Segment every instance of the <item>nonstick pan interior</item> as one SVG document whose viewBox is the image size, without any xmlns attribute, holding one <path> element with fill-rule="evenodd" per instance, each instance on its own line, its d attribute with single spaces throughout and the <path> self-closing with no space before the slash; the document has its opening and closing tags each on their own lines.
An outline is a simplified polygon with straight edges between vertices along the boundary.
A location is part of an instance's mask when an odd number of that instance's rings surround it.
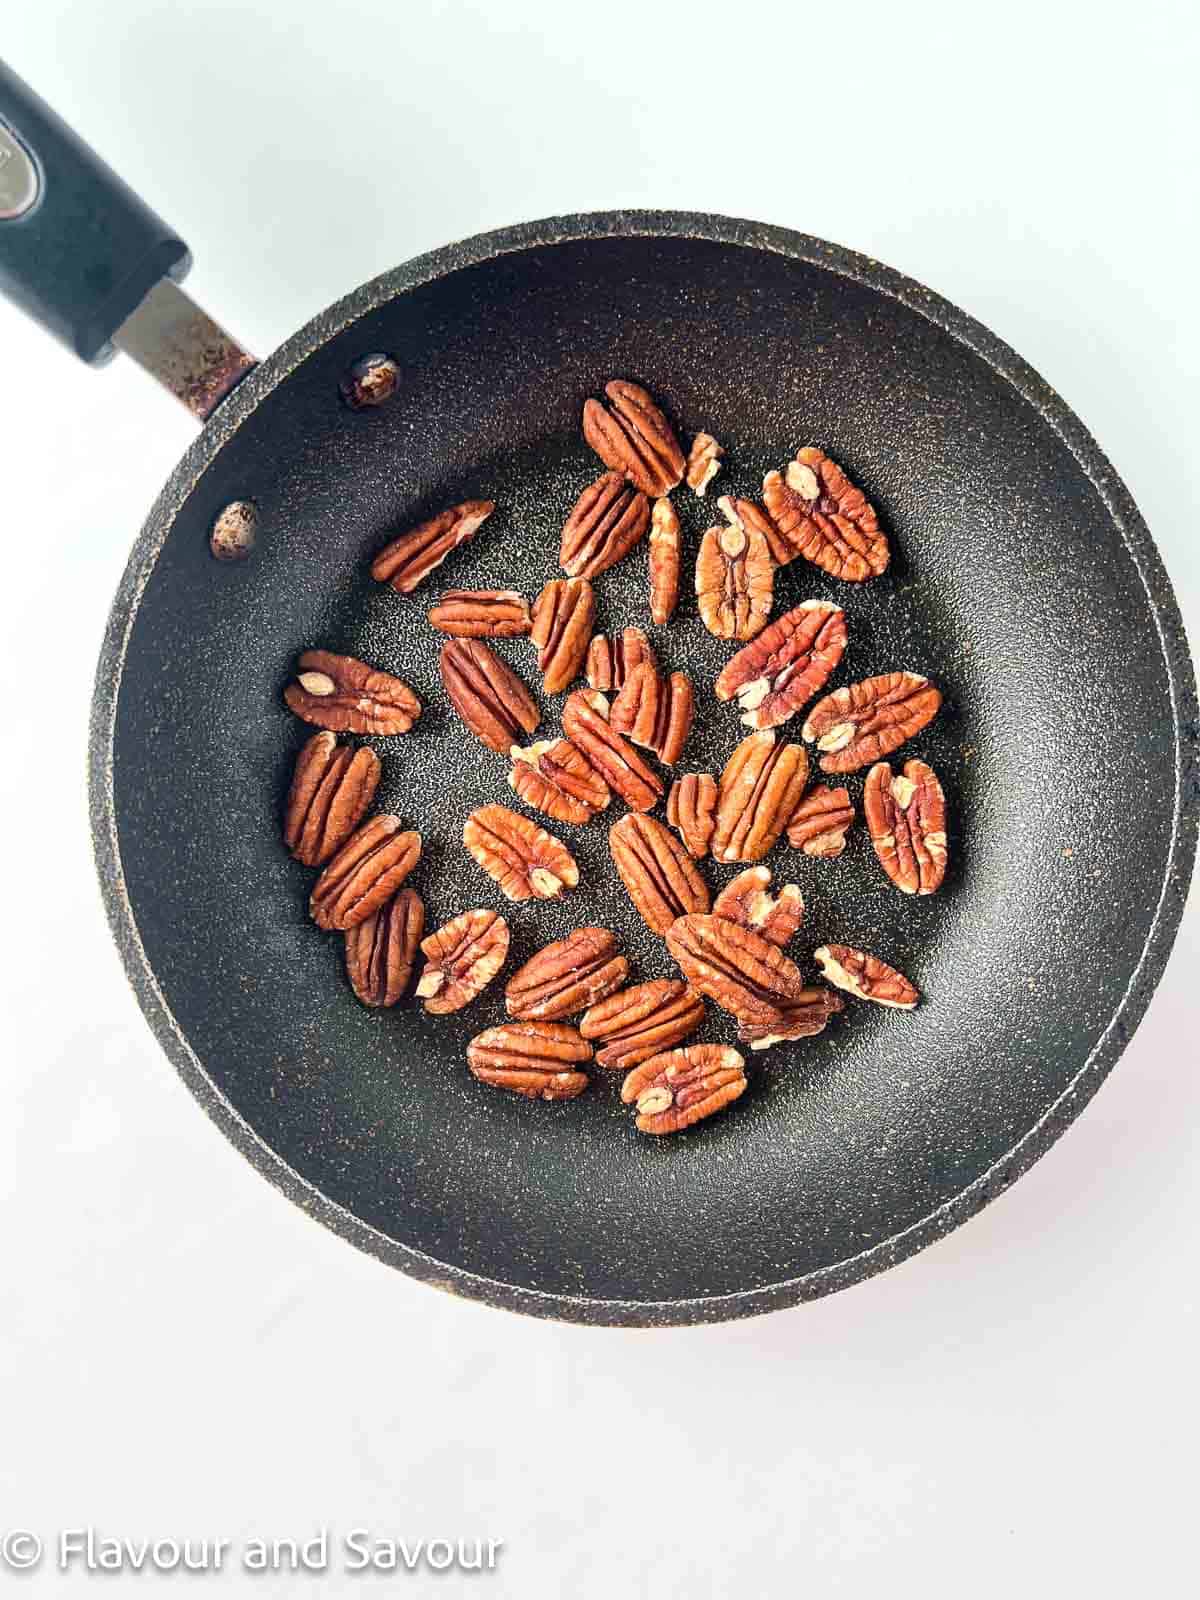
<svg viewBox="0 0 1200 1600">
<path fill-rule="evenodd" d="M 101 669 L 94 760 L 97 836 L 111 912 L 134 980 L 162 1040 L 208 1107 L 265 1171 L 325 1221 L 407 1270 L 505 1306 L 593 1321 L 672 1322 L 738 1315 L 822 1292 L 889 1264 L 975 1209 L 1042 1150 L 1095 1087 L 1140 1013 L 1161 965 L 1185 882 L 1173 699 L 1188 688 L 1168 590 L 1136 514 L 1079 425 L 996 340 L 903 280 L 815 242 L 695 219 L 667 220 L 632 238 L 611 218 L 518 231 L 416 264 L 315 324 L 237 394 L 172 481 L 135 554 Z M 614 374 L 646 382 L 686 436 L 706 428 L 727 446 L 727 467 L 706 501 L 678 492 L 689 562 L 721 490 L 756 495 L 763 473 L 805 442 L 824 445 L 878 503 L 897 554 L 882 581 L 847 587 L 799 561 L 777 578 L 776 613 L 806 597 L 834 597 L 847 609 L 851 644 L 834 684 L 897 667 L 927 672 L 947 695 L 941 718 L 903 752 L 931 760 L 948 791 L 952 869 L 942 894 L 914 902 L 885 882 L 859 826 L 841 861 L 814 862 L 783 845 L 768 859 L 777 883 L 799 881 L 809 908 L 798 951 L 831 938 L 866 947 L 908 972 L 927 998 L 907 1016 L 852 1002 L 822 1037 L 751 1057 L 751 1089 L 738 1106 L 679 1138 L 639 1137 L 608 1073 L 574 1103 L 533 1105 L 481 1086 L 465 1070 L 466 1040 L 503 1016 L 502 981 L 458 1017 L 366 1011 L 345 984 L 340 936 L 319 934 L 305 913 L 312 874 L 289 860 L 278 837 L 281 799 L 305 729 L 280 698 L 298 650 L 318 645 L 362 656 L 413 683 L 428 708 L 410 737 L 375 741 L 386 772 L 377 803 L 422 830 L 427 849 L 416 879 L 432 926 L 476 904 L 504 909 L 514 933 L 508 972 L 542 944 L 585 922 L 613 927 L 642 978 L 673 973 L 664 945 L 638 921 L 607 857 L 608 822 L 554 827 L 579 858 L 583 882 L 562 904 L 509 907 L 460 846 L 462 819 L 475 804 L 511 800 L 504 761 L 470 740 L 446 705 L 425 610 L 443 587 L 514 587 L 532 596 L 555 572 L 560 523 L 598 466 L 578 433 L 581 402 Z M 455 500 L 479 495 L 500 505 L 480 536 L 407 601 L 369 580 L 367 562 L 389 532 Z M 683 765 L 717 771 L 743 730 L 709 688 L 730 650 L 704 632 L 686 583 L 677 620 L 651 634 L 664 662 L 696 676 L 702 712 Z M 400 392 L 379 410 L 354 414 L 338 398 L 342 370 L 373 349 L 399 361 Z M 648 622 L 645 549 L 596 581 L 603 626 Z M 212 560 L 208 527 L 223 504 L 247 497 L 260 508 L 259 542 L 243 564 Z M 497 648 L 536 689 L 533 647 L 517 640 Z M 546 731 L 557 728 L 563 696 L 543 700 Z M 718 1012 L 703 1037 L 735 1037 Z M 736 870 L 704 865 L 714 890 Z"/>
</svg>

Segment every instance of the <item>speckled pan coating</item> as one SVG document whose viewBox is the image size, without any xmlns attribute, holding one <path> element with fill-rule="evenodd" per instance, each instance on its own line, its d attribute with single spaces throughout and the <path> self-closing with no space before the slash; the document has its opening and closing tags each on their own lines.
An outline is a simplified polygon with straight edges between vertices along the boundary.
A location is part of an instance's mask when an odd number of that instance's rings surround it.
<svg viewBox="0 0 1200 1600">
<path fill-rule="evenodd" d="M 417 259 L 359 289 L 296 334 L 224 403 L 172 476 L 138 539 L 113 609 L 96 685 L 91 751 L 92 826 L 108 913 L 142 1009 L 192 1091 L 237 1146 L 299 1205 L 356 1244 L 419 1278 L 502 1307 L 593 1324 L 666 1325 L 746 1316 L 834 1291 L 902 1259 L 973 1214 L 1048 1149 L 1109 1071 L 1146 1006 L 1177 929 L 1194 853 L 1198 792 L 1195 685 L 1170 584 L 1131 497 L 1078 419 L 1004 343 L 926 289 L 855 253 L 781 229 L 703 215 L 618 213 L 544 221 L 482 236 Z M 897 555 L 883 580 L 852 590 L 797 562 L 780 575 L 778 611 L 812 596 L 846 604 L 851 642 L 833 685 L 894 667 L 926 671 L 947 693 L 943 716 L 905 752 L 933 762 L 952 808 L 951 870 L 943 893 L 912 904 L 883 880 L 860 827 L 835 863 L 776 850 L 776 879 L 800 882 L 809 910 L 804 949 L 831 938 L 870 948 L 911 975 L 928 999 L 910 1016 L 851 1004 L 820 1038 L 770 1051 L 736 1109 L 674 1140 L 641 1139 L 607 1082 L 563 1106 L 529 1105 L 475 1083 L 461 1059 L 467 1038 L 502 1018 L 504 978 L 462 1016 L 432 1020 L 410 1006 L 374 1015 L 351 997 L 338 938 L 319 935 L 304 912 L 312 875 L 289 860 L 279 838 L 278 811 L 303 728 L 279 698 L 297 650 L 321 643 L 401 673 L 428 703 L 412 736 L 371 742 L 386 762 L 377 804 L 422 829 L 429 843 L 416 883 L 434 926 L 468 905 L 503 908 L 515 934 L 507 975 L 536 948 L 585 920 L 617 930 L 641 980 L 671 972 L 662 944 L 639 925 L 607 861 L 605 821 L 561 830 L 588 883 L 560 905 L 507 906 L 458 845 L 463 815 L 479 802 L 510 800 L 504 759 L 465 748 L 437 683 L 437 644 L 423 613 L 441 587 L 518 587 L 532 596 L 554 571 L 561 520 L 597 467 L 577 430 L 581 402 L 613 374 L 647 382 L 685 436 L 712 427 L 726 446 L 726 488 L 748 494 L 801 443 L 824 445 L 880 507 Z M 366 561 L 395 527 L 474 494 L 500 506 L 478 538 L 408 602 L 369 580 Z M 710 684 L 731 651 L 705 634 L 686 586 L 676 622 L 652 634 L 666 667 L 691 671 L 708 710 L 684 764 L 718 771 L 739 736 L 735 709 L 708 702 Z M 338 381 L 351 360 L 376 349 L 395 356 L 402 376 L 389 405 L 356 414 L 338 401 Z M 645 550 L 597 581 L 601 627 L 647 621 Z M 242 497 L 259 507 L 258 543 L 242 564 L 213 561 L 207 535 L 220 507 Z M 706 504 L 678 494 L 690 567 Z M 535 682 L 527 640 L 497 648 Z M 704 865 L 714 889 L 737 870 Z M 549 733 L 563 698 L 546 703 Z"/>
</svg>

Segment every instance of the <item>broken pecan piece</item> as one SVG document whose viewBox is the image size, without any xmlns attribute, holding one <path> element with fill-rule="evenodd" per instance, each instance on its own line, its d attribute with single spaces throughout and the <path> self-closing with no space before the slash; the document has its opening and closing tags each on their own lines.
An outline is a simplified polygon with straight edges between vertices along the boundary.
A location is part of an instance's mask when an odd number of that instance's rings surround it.
<svg viewBox="0 0 1200 1600">
<path fill-rule="evenodd" d="M 566 737 L 537 742 L 523 749 L 515 744 L 510 751 L 513 764 L 507 781 L 525 803 L 559 821 L 581 825 L 608 806 L 612 797 L 608 786 L 577 748 Z"/>
<path fill-rule="evenodd" d="M 381 765 L 375 753 L 365 746 L 356 750 L 339 743 L 334 733 L 322 731 L 309 738 L 298 754 L 284 810 L 284 841 L 295 860 L 311 868 L 322 865 L 348 838 L 367 811 L 380 781 Z"/>
<path fill-rule="evenodd" d="M 619 472 L 609 470 L 582 492 L 562 529 L 559 564 L 569 576 L 591 578 L 610 568 L 627 555 L 647 532 L 651 515 L 649 500 L 645 494 L 626 483 Z"/>
<path fill-rule="evenodd" d="M 377 554 L 371 565 L 371 574 L 378 581 L 388 583 L 400 594 L 410 593 L 460 545 L 471 539 L 495 509 L 495 501 L 477 500 L 457 504 L 420 523 L 391 541 Z"/>
<path fill-rule="evenodd" d="M 443 633 L 462 638 L 509 638 L 527 635 L 533 626 L 528 604 L 522 595 L 512 590 L 450 590 L 443 594 L 438 602 L 427 614 L 430 624 Z"/>
<path fill-rule="evenodd" d="M 783 475 L 776 471 L 768 473 L 763 482 L 763 497 L 771 517 L 788 550 L 787 561 L 801 555 L 836 578 L 858 583 L 885 572 L 889 561 L 889 548 L 873 507 L 833 461 L 819 449 L 808 447 L 800 450 Z"/>
<path fill-rule="evenodd" d="M 717 502 L 729 521 L 726 526 L 709 528 L 704 534 L 696 561 L 695 582 L 699 612 L 707 630 L 720 639 L 750 640 L 763 628 L 773 603 L 774 566 L 764 534 L 741 517 L 727 495 Z"/>
<path fill-rule="evenodd" d="M 845 612 L 827 600 L 806 601 L 781 616 L 728 662 L 716 680 L 714 691 L 719 701 L 728 701 L 736 695 L 745 725 L 756 729 L 776 727 L 784 723 L 822 688 L 843 655 L 847 639 Z"/>
<path fill-rule="evenodd" d="M 314 885 L 310 898 L 310 915 L 322 930 L 345 930 L 365 920 L 395 894 L 418 861 L 421 853 L 421 836 L 413 831 L 403 831 L 398 817 L 384 813 L 361 825 L 331 858 Z"/>
<path fill-rule="evenodd" d="M 507 753 L 522 734 L 532 733 L 540 719 L 539 708 L 520 678 L 479 638 L 450 639 L 440 648 L 439 667 L 443 684 L 454 708 L 467 728 L 488 747 L 499 753 Z"/>
<path fill-rule="evenodd" d="M 809 856 L 819 858 L 836 858 L 843 853 L 846 843 L 846 833 L 854 819 L 854 810 L 847 788 L 841 787 L 817 786 L 804 797 L 793 813 L 788 826 L 789 843 Z"/>
<path fill-rule="evenodd" d="M 429 1014 L 448 1014 L 461 1010 L 481 993 L 501 969 L 508 952 L 510 933 L 504 918 L 492 910 L 480 908 L 462 913 L 420 942 L 427 963 L 415 990 Z"/>
<path fill-rule="evenodd" d="M 661 497 L 655 501 L 652 512 L 649 557 L 649 600 L 652 620 L 660 626 L 669 621 L 678 604 L 681 564 L 681 531 L 678 517 L 669 498 Z"/>
<path fill-rule="evenodd" d="M 586 664 L 586 676 L 589 687 L 606 693 L 623 688 L 630 672 L 638 665 L 644 662 L 657 666 L 656 656 L 644 631 L 638 627 L 628 626 L 618 636 L 594 635 L 589 645 Z"/>
<path fill-rule="evenodd" d="M 720 470 L 724 451 L 715 438 L 706 432 L 696 433 L 689 450 L 686 468 L 686 482 L 696 495 L 703 497 L 706 493 L 708 485 Z"/>
<path fill-rule="evenodd" d="M 575 1028 L 561 1023 L 529 1021 L 505 1023 L 485 1030 L 470 1041 L 466 1052 L 469 1069 L 476 1078 L 491 1086 L 508 1089 L 527 1098 L 553 1101 L 574 1098 L 588 1086 L 588 1076 L 576 1067 L 592 1058 L 592 1050 Z"/>
<path fill-rule="evenodd" d="M 738 1035 L 740 1042 L 749 1043 L 752 1050 L 764 1050 L 781 1041 L 810 1037 L 823 1032 L 831 1016 L 844 1010 L 844 1002 L 839 995 L 824 986 L 815 985 L 804 989 L 796 999 L 780 1005 L 769 1020 L 743 1021 L 739 1023 Z"/>
<path fill-rule="evenodd" d="M 770 894 L 771 871 L 764 866 L 758 865 L 747 868 L 728 883 L 713 903 L 712 915 L 727 919 L 760 935 L 781 949 L 788 943 L 803 922 L 804 902 L 800 887 L 793 883 L 784 885 L 776 896 Z"/>
<path fill-rule="evenodd" d="M 868 772 L 864 792 L 864 816 L 875 853 L 891 881 L 905 894 L 929 895 L 937 890 L 944 879 L 947 861 L 946 807 L 943 789 L 933 769 L 919 759 L 906 762 L 901 775 L 894 776 L 890 764 L 880 761 Z"/>
<path fill-rule="evenodd" d="M 683 775 L 673 783 L 667 802 L 667 820 L 680 834 L 691 856 L 698 860 L 707 856 L 714 829 L 718 792 L 717 780 L 710 773 L 689 773 Z"/>
<path fill-rule="evenodd" d="M 345 959 L 348 978 L 355 994 L 366 1005 L 378 1008 L 393 1007 L 402 998 L 412 975 L 417 952 L 424 929 L 425 915 L 423 903 L 413 888 L 405 888 L 371 915 L 345 932 Z"/>
<path fill-rule="evenodd" d="M 609 726 L 609 704 L 601 693 L 581 690 L 573 692 L 565 703 L 563 714 L 564 731 L 590 764 L 633 811 L 651 810 L 663 793 L 663 784 L 630 743 Z"/>
<path fill-rule="evenodd" d="M 583 927 L 543 948 L 512 976 L 506 988 L 506 1009 L 513 1018 L 557 1020 L 576 1014 L 621 987 L 628 975 L 628 961 L 618 953 L 615 935 L 601 927 Z"/>
<path fill-rule="evenodd" d="M 664 680 L 651 662 L 642 662 L 630 672 L 610 708 L 610 722 L 613 729 L 642 747 L 651 749 L 665 765 L 674 765 L 680 757 L 694 718 L 694 689 L 690 678 L 681 671 Z"/>
<path fill-rule="evenodd" d="M 804 741 L 816 742 L 822 770 L 829 773 L 848 773 L 880 760 L 924 728 L 935 716 L 942 702 L 941 692 L 922 675 L 901 671 L 872 677 L 836 690 L 824 697 L 811 709 L 801 730 Z"/>
<path fill-rule="evenodd" d="M 577 886 L 579 877 L 578 866 L 565 845 L 531 819 L 520 815 L 499 803 L 477 808 L 468 817 L 463 828 L 463 842 L 470 854 L 498 885 L 505 896 L 512 901 L 560 898 L 565 890 Z"/>
<path fill-rule="evenodd" d="M 650 1058 L 631 1070 L 620 1089 L 623 1103 L 636 1105 L 636 1127 L 643 1133 L 661 1135 L 678 1131 L 712 1115 L 740 1097 L 747 1087 L 743 1058 L 734 1047 L 716 1044 L 699 1044 L 671 1050 Z"/>
<path fill-rule="evenodd" d="M 705 1017 L 704 1001 L 679 979 L 656 979 L 623 989 L 591 1006 L 580 1020 L 579 1029 L 584 1038 L 604 1042 L 595 1059 L 601 1066 L 626 1070 L 649 1057 L 681 1043 L 701 1026 Z"/>
<path fill-rule="evenodd" d="M 677 918 L 691 912 L 707 912 L 711 903 L 708 887 L 684 846 L 657 819 L 630 813 L 610 829 L 610 849 L 615 866 L 639 913 L 650 928 L 662 935 Z"/>
<path fill-rule="evenodd" d="M 289 708 L 305 722 L 336 732 L 379 735 L 405 734 L 421 714 L 421 702 L 405 682 L 396 676 L 371 667 L 357 659 L 322 650 L 308 650 L 299 656 L 297 679 L 286 687 L 283 695 Z"/>
<path fill-rule="evenodd" d="M 595 596 L 590 582 L 584 578 L 550 580 L 544 587 L 533 606 L 531 639 L 538 649 L 538 666 L 543 675 L 543 688 L 547 694 L 555 694 L 568 687 L 578 675 L 587 653 L 595 616 Z"/>
<path fill-rule="evenodd" d="M 919 991 L 904 974 L 868 953 L 841 944 L 829 944 L 815 950 L 814 957 L 828 981 L 851 994 L 889 1008 L 910 1009 L 915 1007 L 920 997 Z"/>
<path fill-rule="evenodd" d="M 690 915 L 680 918 L 666 933 L 668 948 L 691 986 L 744 1023 L 774 1023 L 783 1007 L 798 1000 L 805 988 L 799 968 L 777 947 L 752 930 L 715 915 Z"/>
<path fill-rule="evenodd" d="M 610 409 L 596 399 L 586 401 L 583 413 L 583 436 L 607 467 L 623 475 L 645 494 L 652 497 L 664 496 L 681 481 L 687 464 L 670 424 L 645 388 L 624 380 L 613 380 L 604 386 Z"/>
<path fill-rule="evenodd" d="M 715 860 L 757 862 L 771 849 L 792 817 L 808 779 L 808 756 L 801 745 L 778 742 L 772 729 L 749 734 L 734 750 L 720 778 L 717 811 L 711 848 Z"/>
</svg>

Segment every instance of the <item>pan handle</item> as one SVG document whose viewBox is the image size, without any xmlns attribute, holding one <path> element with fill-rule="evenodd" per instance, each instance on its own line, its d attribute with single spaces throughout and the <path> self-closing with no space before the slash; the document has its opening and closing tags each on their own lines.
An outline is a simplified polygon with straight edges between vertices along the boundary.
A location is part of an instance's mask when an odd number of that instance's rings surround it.
<svg viewBox="0 0 1200 1600">
<path fill-rule="evenodd" d="M 118 347 L 130 354 L 203 421 L 256 362 L 177 287 L 192 263 L 187 245 L 9 68 L 0 60 L 0 291 L 89 365 L 103 364 Z"/>
</svg>

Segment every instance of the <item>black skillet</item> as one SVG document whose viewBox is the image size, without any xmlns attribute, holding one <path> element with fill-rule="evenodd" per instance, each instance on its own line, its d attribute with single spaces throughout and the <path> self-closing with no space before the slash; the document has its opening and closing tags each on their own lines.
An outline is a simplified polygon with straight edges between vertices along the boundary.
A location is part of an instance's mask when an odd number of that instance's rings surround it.
<svg viewBox="0 0 1200 1600">
<path fill-rule="evenodd" d="M 1185 898 L 1197 822 L 1196 700 L 1181 622 L 1157 552 L 1129 495 L 1080 421 L 1004 343 L 928 290 L 855 253 L 782 229 L 700 214 L 618 213 L 554 219 L 474 238 L 407 263 L 349 295 L 240 379 L 173 474 L 138 539 L 113 610 L 98 674 L 91 751 L 91 819 L 108 912 L 132 982 L 157 1037 L 203 1106 L 264 1174 L 342 1236 L 415 1276 L 499 1306 L 586 1322 L 639 1325 L 718 1321 L 814 1298 L 890 1266 L 970 1216 L 1029 1166 L 1079 1112 L 1118 1057 L 1162 972 Z M 503 904 L 458 843 L 465 811 L 507 797 L 504 763 L 465 737 L 440 692 L 425 607 L 442 586 L 511 586 L 532 594 L 552 575 L 563 514 L 597 468 L 578 431 L 581 402 L 615 374 L 648 383 L 684 434 L 708 428 L 728 447 L 726 485 L 748 494 L 802 442 L 825 445 L 882 508 L 897 556 L 886 578 L 858 589 L 798 562 L 780 575 L 776 607 L 830 595 L 847 605 L 852 643 L 837 683 L 899 666 L 928 672 L 946 692 L 945 713 L 909 750 L 934 762 L 950 798 L 952 871 L 940 896 L 910 902 L 883 880 L 859 829 L 838 863 L 777 851 L 776 880 L 798 879 L 809 906 L 805 948 L 832 937 L 869 948 L 916 979 L 926 1000 L 906 1016 L 852 1003 L 821 1038 L 757 1057 L 743 1102 L 684 1136 L 658 1141 L 637 1135 L 610 1079 L 568 1105 L 528 1104 L 478 1085 L 464 1069 L 465 1040 L 502 1016 L 500 985 L 457 1018 L 366 1011 L 346 987 L 338 937 L 319 934 L 305 914 L 311 878 L 280 846 L 279 805 L 303 729 L 280 697 L 299 649 L 322 644 L 401 673 L 428 708 L 411 737 L 376 741 L 386 769 L 380 800 L 426 835 L 419 885 L 434 924 L 467 906 Z M 40 186 L 27 210 L 0 225 L 0 261 L 8 285 L 91 360 L 115 342 L 158 370 L 204 415 L 251 363 L 160 278 L 186 251 L 16 80 L 0 77 L 0 113 L 33 157 L 34 180 L 6 161 L 8 208 Z M 614 879 L 603 824 L 560 830 L 580 859 L 583 886 L 562 906 L 512 909 L 513 963 L 581 921 L 614 927 L 643 978 L 671 970 Z M 500 504 L 480 537 L 409 601 L 369 581 L 366 563 L 390 530 L 455 500 L 477 495 Z M 686 765 L 716 768 L 739 736 L 735 713 L 704 692 L 729 650 L 706 635 L 689 599 L 655 645 L 698 677 L 705 713 Z M 387 405 L 355 412 L 338 395 L 346 369 L 370 351 L 395 358 L 400 384 Z M 646 620 L 644 551 L 598 581 L 603 624 Z M 257 538 L 245 561 L 219 562 L 209 553 L 213 519 L 233 500 L 257 507 Z M 677 496 L 691 545 L 713 512 L 686 493 Z M 533 682 L 532 650 L 520 640 L 503 652 Z"/>
</svg>

